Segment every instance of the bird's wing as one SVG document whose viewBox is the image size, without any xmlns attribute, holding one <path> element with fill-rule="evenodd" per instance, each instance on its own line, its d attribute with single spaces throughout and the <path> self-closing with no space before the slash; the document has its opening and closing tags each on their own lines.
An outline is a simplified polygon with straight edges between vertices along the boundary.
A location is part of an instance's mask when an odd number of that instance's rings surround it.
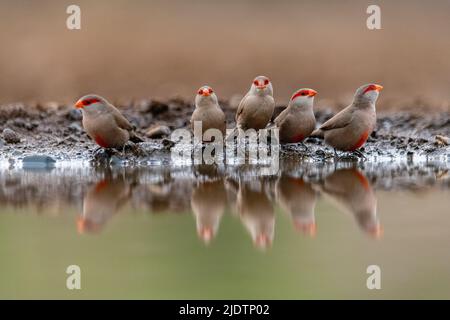
<svg viewBox="0 0 450 320">
<path fill-rule="evenodd" d="M 236 122 L 238 118 L 243 111 L 244 110 L 244 106 L 249 95 L 247 94 L 246 94 L 239 104 L 236 114 L 235 118 Z"/>
<path fill-rule="evenodd" d="M 120 112 L 120 111 L 113 106 L 109 106 L 114 119 L 119 127 L 125 130 L 132 130 L 133 128 L 133 127 L 130 123 Z"/>
<path fill-rule="evenodd" d="M 289 115 L 289 107 L 288 107 L 282 111 L 275 119 L 274 122 L 277 127 L 281 127 L 288 117 Z"/>
<path fill-rule="evenodd" d="M 350 110 L 351 105 L 338 113 L 319 127 L 320 130 L 327 131 L 327 130 L 336 129 L 344 127 L 349 124 L 353 116 L 353 113 L 351 108 Z"/>
</svg>

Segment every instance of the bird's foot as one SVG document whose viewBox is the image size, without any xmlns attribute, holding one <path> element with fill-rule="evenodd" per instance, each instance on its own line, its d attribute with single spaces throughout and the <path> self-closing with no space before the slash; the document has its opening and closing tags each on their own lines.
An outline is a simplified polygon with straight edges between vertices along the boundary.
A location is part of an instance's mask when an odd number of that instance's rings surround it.
<svg viewBox="0 0 450 320">
<path fill-rule="evenodd" d="M 342 155 L 337 157 L 337 161 L 339 162 L 339 161 L 356 162 L 359 160 L 359 157 L 352 152 L 353 153 L 345 153 Z"/>
<path fill-rule="evenodd" d="M 300 145 L 304 148 L 303 151 L 304 152 L 309 152 L 309 149 L 304 142 L 300 142 Z"/>
<path fill-rule="evenodd" d="M 316 153 L 316 155 L 321 156 L 323 160 L 327 160 L 333 158 L 335 161 L 336 159 L 336 154 L 331 154 L 326 152 L 322 150 L 317 150 Z"/>
<path fill-rule="evenodd" d="M 339 155 L 336 149 L 333 149 L 334 153 L 334 160 L 335 162 L 346 161 L 353 161 L 357 159 L 351 154 L 345 152 L 341 155 Z"/>
<path fill-rule="evenodd" d="M 101 164 L 108 163 L 112 156 L 116 155 L 118 153 L 116 150 L 108 148 L 107 149 L 99 147 L 94 151 L 92 160 L 96 163 Z"/>
<path fill-rule="evenodd" d="M 101 151 L 102 153 L 105 152 L 103 148 L 101 147 L 97 147 L 93 152 L 93 154 L 94 156 L 100 153 Z"/>
<path fill-rule="evenodd" d="M 174 141 L 167 138 L 163 138 L 161 141 L 161 143 L 166 150 L 170 150 L 173 147 L 178 143 L 182 140 L 181 139 L 177 141 Z"/>
<path fill-rule="evenodd" d="M 356 150 L 352 152 L 355 154 L 356 154 L 356 156 L 361 158 L 365 161 L 367 161 L 367 158 L 360 150 Z"/>
<path fill-rule="evenodd" d="M 97 147 L 94 151 L 93 153 L 94 157 L 110 157 L 117 153 L 116 150 L 109 148 Z"/>
<path fill-rule="evenodd" d="M 134 156 L 138 156 L 136 157 L 143 156 L 147 156 L 148 154 L 144 148 L 143 150 L 143 147 L 136 143 L 129 141 L 124 146 L 122 150 L 122 155 L 124 156 L 127 154 L 125 153 L 130 153 Z"/>
</svg>

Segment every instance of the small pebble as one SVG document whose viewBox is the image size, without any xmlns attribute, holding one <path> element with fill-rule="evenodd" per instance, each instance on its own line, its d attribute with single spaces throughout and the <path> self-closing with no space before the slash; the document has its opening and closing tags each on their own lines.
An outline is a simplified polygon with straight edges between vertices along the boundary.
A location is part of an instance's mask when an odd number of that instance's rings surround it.
<svg viewBox="0 0 450 320">
<path fill-rule="evenodd" d="M 443 145 L 448 146 L 450 143 L 450 138 L 445 136 L 440 135 L 436 135 L 435 138 L 437 144 L 439 145 Z"/>
<path fill-rule="evenodd" d="M 9 128 L 5 128 L 3 131 L 2 136 L 3 134 L 3 140 L 4 138 L 5 142 L 13 144 L 18 143 L 20 142 L 20 138 L 18 134 L 14 131 Z"/>
<path fill-rule="evenodd" d="M 72 122 L 68 127 L 70 131 L 75 132 L 79 132 L 83 130 L 80 125 L 80 124 L 76 122 Z"/>
<path fill-rule="evenodd" d="M 22 160 L 23 168 L 28 169 L 53 168 L 56 161 L 55 159 L 49 156 L 45 155 L 33 155 L 31 156 L 25 156 Z"/>
<path fill-rule="evenodd" d="M 164 125 L 159 125 L 151 127 L 150 127 L 145 134 L 148 138 L 155 139 L 166 137 L 170 135 L 171 131 L 169 127 Z"/>
<path fill-rule="evenodd" d="M 78 121 L 82 119 L 82 114 L 80 110 L 76 109 L 71 109 L 67 114 L 67 118 L 70 120 Z"/>
</svg>

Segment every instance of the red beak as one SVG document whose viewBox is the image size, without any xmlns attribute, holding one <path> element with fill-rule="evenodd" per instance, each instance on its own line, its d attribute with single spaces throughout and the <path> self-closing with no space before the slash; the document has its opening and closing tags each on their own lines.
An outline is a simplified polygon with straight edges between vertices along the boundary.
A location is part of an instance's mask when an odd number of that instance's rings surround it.
<svg viewBox="0 0 450 320">
<path fill-rule="evenodd" d="M 78 109 L 82 109 L 84 106 L 81 100 L 80 100 L 76 102 L 75 107 Z"/>
<path fill-rule="evenodd" d="M 271 245 L 270 240 L 270 238 L 265 234 L 260 234 L 256 236 L 255 242 L 256 246 L 263 249 L 268 247 Z"/>
<path fill-rule="evenodd" d="M 86 220 L 82 217 L 77 217 L 76 223 L 77 227 L 77 230 L 79 234 L 83 234 L 85 230 L 86 226 Z"/>
<path fill-rule="evenodd" d="M 375 91 L 380 92 L 383 88 L 383 86 L 375 84 L 371 85 L 370 85 L 364 90 L 363 94 L 364 94 L 369 91 Z"/>
<path fill-rule="evenodd" d="M 213 237 L 213 232 L 212 228 L 208 227 L 203 227 L 199 232 L 199 234 L 202 240 L 206 242 L 206 243 L 210 242 Z"/>
<path fill-rule="evenodd" d="M 308 96 L 311 97 L 315 97 L 313 96 L 317 95 L 317 91 L 311 89 L 310 91 L 309 89 L 309 93 Z"/>
<path fill-rule="evenodd" d="M 375 89 L 373 89 L 379 92 L 383 89 L 383 86 L 379 85 L 375 85 Z"/>
</svg>

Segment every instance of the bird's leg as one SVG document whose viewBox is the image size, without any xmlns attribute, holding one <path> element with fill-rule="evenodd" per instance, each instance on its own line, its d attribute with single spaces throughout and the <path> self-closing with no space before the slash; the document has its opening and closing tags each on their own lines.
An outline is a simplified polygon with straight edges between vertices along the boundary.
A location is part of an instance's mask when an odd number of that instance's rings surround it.
<svg viewBox="0 0 450 320">
<path fill-rule="evenodd" d="M 103 148 L 99 146 L 93 151 L 94 156 L 97 156 Z"/>
<path fill-rule="evenodd" d="M 95 153 L 102 149 L 103 148 L 99 146 L 94 150 L 94 154 Z"/>
<path fill-rule="evenodd" d="M 358 150 L 354 150 L 354 151 L 357 155 L 361 157 L 365 160 L 367 160 L 367 158 L 361 151 L 357 149 Z"/>
<path fill-rule="evenodd" d="M 324 154 L 325 155 L 324 160 L 331 159 L 329 158 L 334 158 L 336 160 L 338 157 L 337 153 L 335 149 L 333 149 L 334 151 L 334 156 L 332 155 L 326 155 L 325 152 L 324 152 L 321 150 Z"/>
<path fill-rule="evenodd" d="M 308 152 L 309 150 L 309 149 L 303 141 L 299 143 L 301 144 L 300 145 L 304 148 L 304 152 Z"/>
<path fill-rule="evenodd" d="M 334 154 L 334 158 L 339 160 L 340 159 L 336 149 L 334 148 L 333 147 Z"/>
</svg>

